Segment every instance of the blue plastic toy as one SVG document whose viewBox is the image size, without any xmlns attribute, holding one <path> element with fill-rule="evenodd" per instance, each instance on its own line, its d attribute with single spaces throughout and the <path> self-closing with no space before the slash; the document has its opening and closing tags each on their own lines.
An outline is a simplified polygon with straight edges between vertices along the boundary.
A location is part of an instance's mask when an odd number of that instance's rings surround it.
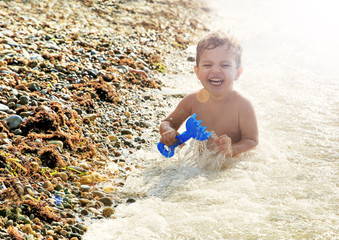
<svg viewBox="0 0 339 240">
<path fill-rule="evenodd" d="M 197 114 L 195 113 L 187 120 L 186 125 L 186 131 L 176 137 L 178 141 L 174 144 L 170 146 L 167 146 L 160 142 L 157 144 L 158 149 L 162 155 L 168 158 L 172 157 L 174 154 L 174 148 L 182 144 L 191 138 L 193 138 L 200 141 L 206 140 L 213 134 L 206 131 L 207 126 L 203 127 L 200 125 L 202 121 L 196 119 Z"/>
</svg>

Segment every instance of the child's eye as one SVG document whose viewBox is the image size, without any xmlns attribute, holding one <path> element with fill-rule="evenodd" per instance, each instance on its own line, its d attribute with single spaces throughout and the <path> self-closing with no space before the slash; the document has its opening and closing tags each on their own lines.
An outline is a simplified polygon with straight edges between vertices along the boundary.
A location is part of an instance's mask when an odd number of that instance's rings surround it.
<svg viewBox="0 0 339 240">
<path fill-rule="evenodd" d="M 231 67 L 230 66 L 229 64 L 225 64 L 221 66 L 225 68 L 227 67 Z"/>
<path fill-rule="evenodd" d="M 212 65 L 210 64 L 205 64 L 202 66 L 206 67 L 210 67 Z"/>
</svg>

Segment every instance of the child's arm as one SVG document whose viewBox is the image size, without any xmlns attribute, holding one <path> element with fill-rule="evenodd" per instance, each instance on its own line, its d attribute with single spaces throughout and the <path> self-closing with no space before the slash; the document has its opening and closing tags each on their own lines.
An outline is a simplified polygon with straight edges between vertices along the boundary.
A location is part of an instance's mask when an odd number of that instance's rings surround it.
<svg viewBox="0 0 339 240">
<path fill-rule="evenodd" d="M 171 121 L 165 120 L 160 124 L 160 133 L 161 135 L 160 142 L 168 146 L 173 145 L 176 141 L 176 136 L 180 134 L 177 132 L 177 128 L 173 125 Z"/>
<path fill-rule="evenodd" d="M 233 156 L 236 156 L 243 152 L 245 152 L 249 150 L 254 148 L 258 143 L 259 142 L 257 122 L 254 110 L 252 105 L 247 99 L 243 99 L 241 103 L 240 102 L 239 115 L 239 126 L 241 134 L 241 139 L 239 142 L 233 143 L 232 142 Z"/>
<path fill-rule="evenodd" d="M 258 143 L 258 134 L 257 123 L 254 110 L 251 104 L 247 99 L 243 99 L 240 105 L 239 114 L 239 125 L 241 136 L 240 142 L 232 143 L 231 138 L 224 134 L 213 140 L 217 146 L 219 152 L 227 158 L 236 156 L 243 152 L 245 152 L 255 147 Z"/>
<path fill-rule="evenodd" d="M 219 152 L 227 158 L 232 157 L 233 155 L 232 140 L 228 136 L 224 134 L 219 137 L 218 136 L 215 140 L 214 138 L 214 142 L 217 146 Z"/>
<path fill-rule="evenodd" d="M 177 140 L 176 141 L 176 136 L 180 134 L 177 131 L 185 120 L 191 115 L 191 108 L 192 94 L 189 95 L 182 99 L 174 111 L 167 117 L 166 117 L 160 125 L 160 131 L 161 137 L 160 141 L 164 144 L 169 146 L 174 144 Z"/>
</svg>

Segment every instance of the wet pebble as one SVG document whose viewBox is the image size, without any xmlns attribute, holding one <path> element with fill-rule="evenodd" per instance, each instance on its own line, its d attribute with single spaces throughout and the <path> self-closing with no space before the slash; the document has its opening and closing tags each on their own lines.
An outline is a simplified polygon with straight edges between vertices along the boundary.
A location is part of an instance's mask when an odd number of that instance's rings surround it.
<svg viewBox="0 0 339 240">
<path fill-rule="evenodd" d="M 29 103 L 30 99 L 28 96 L 21 96 L 19 100 L 19 102 L 21 105 L 25 105 Z"/>
<path fill-rule="evenodd" d="M 126 201 L 126 203 L 132 203 L 136 202 L 136 200 L 132 198 L 128 198 Z"/>
<path fill-rule="evenodd" d="M 104 209 L 103 207 L 102 214 L 103 216 L 107 218 L 114 214 L 114 212 L 115 212 L 113 208 L 109 207 L 105 207 Z"/>
<path fill-rule="evenodd" d="M 93 121 L 98 117 L 97 114 L 88 114 L 90 115 L 86 115 L 83 119 L 84 121 L 88 120 L 86 121 Z"/>
<path fill-rule="evenodd" d="M 89 192 L 91 188 L 90 186 L 86 185 L 81 185 L 80 187 L 80 191 L 83 192 Z"/>
<path fill-rule="evenodd" d="M 144 121 L 140 121 L 140 123 L 139 123 L 141 127 L 143 127 L 148 128 L 152 126 L 152 124 L 148 122 Z"/>
<path fill-rule="evenodd" d="M 31 82 L 28 86 L 28 88 L 29 90 L 34 92 L 35 91 L 40 91 L 41 89 L 40 85 L 38 83 L 34 82 L 32 84 Z"/>
<path fill-rule="evenodd" d="M 107 197 L 103 197 L 101 198 L 97 201 L 101 202 L 106 206 L 112 206 L 113 204 L 113 200 L 111 198 Z"/>
<path fill-rule="evenodd" d="M 63 229 L 61 231 L 60 229 L 60 234 L 65 237 L 66 237 L 70 234 L 67 233 L 69 232 Z"/>
<path fill-rule="evenodd" d="M 18 115 L 13 115 L 9 117 L 4 120 L 6 121 L 8 126 L 10 129 L 14 129 L 19 127 L 23 121 L 23 119 Z"/>
<path fill-rule="evenodd" d="M 186 59 L 188 60 L 186 61 L 193 62 L 195 61 L 195 57 L 190 56 Z"/>
<path fill-rule="evenodd" d="M 90 214 L 89 210 L 85 209 L 83 209 L 80 211 L 81 215 L 86 216 Z"/>
<path fill-rule="evenodd" d="M 100 198 L 104 197 L 105 194 L 103 192 L 99 191 L 93 191 L 92 193 L 94 197 L 100 197 Z"/>
<path fill-rule="evenodd" d="M 11 46 L 17 47 L 20 45 L 18 43 L 11 38 L 6 38 L 7 42 L 7 44 Z"/>
<path fill-rule="evenodd" d="M 121 129 L 120 133 L 123 135 L 127 135 L 132 134 L 134 133 L 129 129 Z"/>
<path fill-rule="evenodd" d="M 7 101 L 9 103 L 14 102 L 12 103 L 17 103 L 18 102 L 18 98 L 15 96 L 11 96 L 13 97 L 9 97 Z"/>
<path fill-rule="evenodd" d="M 5 112 L 7 112 L 9 109 L 10 108 L 6 105 L 0 103 L 0 111 Z"/>
<path fill-rule="evenodd" d="M 15 129 L 11 132 L 16 135 L 21 135 L 22 134 L 22 130 L 20 129 Z"/>
<path fill-rule="evenodd" d="M 30 224 L 25 224 L 22 228 L 21 226 L 21 230 L 25 233 L 29 234 L 33 234 L 34 233 L 32 228 Z"/>
<path fill-rule="evenodd" d="M 62 150 L 63 147 L 63 142 L 59 140 L 50 140 L 49 143 L 50 144 L 59 146 Z"/>
<path fill-rule="evenodd" d="M 15 102 L 10 102 L 6 105 L 11 109 L 15 108 L 16 104 Z"/>
<path fill-rule="evenodd" d="M 56 172 L 55 177 L 59 177 L 63 180 L 62 181 L 66 182 L 68 179 L 68 175 L 64 172 L 58 172 L 60 173 L 57 173 Z"/>
<path fill-rule="evenodd" d="M 9 136 L 6 135 L 8 134 L 4 132 L 0 132 L 0 139 L 5 139 Z"/>
<path fill-rule="evenodd" d="M 53 184 L 49 181 L 48 180 L 44 182 L 43 185 L 44 189 L 45 189 L 50 192 L 51 192 L 55 189 L 54 188 Z"/>
<path fill-rule="evenodd" d="M 79 202 L 81 206 L 85 206 L 91 201 L 89 199 L 81 198 L 80 197 Z"/>
<path fill-rule="evenodd" d="M 83 171 L 84 173 L 84 170 L 88 170 L 92 167 L 87 163 L 85 162 L 81 163 L 80 162 L 79 166 L 82 172 Z"/>
<path fill-rule="evenodd" d="M 33 115 L 33 112 L 28 111 L 26 112 L 21 112 L 20 115 L 22 118 L 28 117 Z"/>
<path fill-rule="evenodd" d="M 100 211 L 95 208 L 91 207 L 87 209 L 89 210 L 89 211 L 96 215 L 100 215 L 102 213 Z"/>
</svg>

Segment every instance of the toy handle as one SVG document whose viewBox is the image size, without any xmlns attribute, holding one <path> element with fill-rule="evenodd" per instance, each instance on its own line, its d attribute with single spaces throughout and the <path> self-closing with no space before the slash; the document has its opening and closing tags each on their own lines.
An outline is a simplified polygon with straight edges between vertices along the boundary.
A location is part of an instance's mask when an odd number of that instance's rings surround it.
<svg viewBox="0 0 339 240">
<path fill-rule="evenodd" d="M 173 156 L 174 155 L 174 151 L 175 147 L 176 147 L 181 144 L 176 143 L 170 146 L 166 146 L 166 145 L 160 142 L 159 142 L 157 146 L 157 147 L 159 151 L 164 157 L 169 158 Z"/>
<path fill-rule="evenodd" d="M 191 138 L 191 134 L 187 131 L 177 136 L 176 138 L 178 141 L 172 145 L 171 146 L 167 146 L 164 144 L 160 142 L 158 143 L 157 147 L 160 153 L 167 158 L 169 158 L 173 156 L 174 154 L 174 149 L 178 146 L 182 144 Z"/>
</svg>

